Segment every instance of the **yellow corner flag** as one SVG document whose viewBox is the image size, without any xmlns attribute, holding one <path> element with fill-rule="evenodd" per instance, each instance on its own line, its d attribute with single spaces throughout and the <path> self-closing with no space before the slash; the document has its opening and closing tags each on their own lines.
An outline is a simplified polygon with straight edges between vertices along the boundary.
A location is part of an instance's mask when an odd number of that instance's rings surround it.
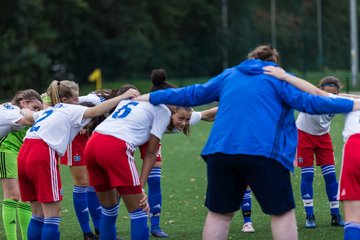
<svg viewBox="0 0 360 240">
<path fill-rule="evenodd" d="M 89 76 L 88 78 L 90 82 L 94 82 L 95 80 L 96 84 L 96 90 L 103 88 L 102 87 L 102 74 L 100 69 L 98 68 L 96 68 Z"/>
</svg>

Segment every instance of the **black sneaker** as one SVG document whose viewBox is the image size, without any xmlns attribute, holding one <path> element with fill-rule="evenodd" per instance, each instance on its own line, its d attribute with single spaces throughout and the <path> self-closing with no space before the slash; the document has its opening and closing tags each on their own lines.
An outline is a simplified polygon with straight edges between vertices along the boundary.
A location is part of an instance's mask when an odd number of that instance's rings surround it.
<svg viewBox="0 0 360 240">
<path fill-rule="evenodd" d="M 84 236 L 84 240 L 99 240 L 99 237 L 95 235 L 92 233 L 85 233 L 83 234 Z"/>
<path fill-rule="evenodd" d="M 339 226 L 343 227 L 345 224 L 340 214 L 331 214 L 331 225 L 334 226 Z"/>
</svg>

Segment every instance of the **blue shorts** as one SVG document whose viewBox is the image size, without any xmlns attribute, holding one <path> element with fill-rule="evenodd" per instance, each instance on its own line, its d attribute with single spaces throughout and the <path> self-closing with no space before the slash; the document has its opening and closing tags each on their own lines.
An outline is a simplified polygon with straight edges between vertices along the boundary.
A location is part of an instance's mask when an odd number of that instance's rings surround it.
<svg viewBox="0 0 360 240">
<path fill-rule="evenodd" d="M 280 215 L 290 210 L 295 208 L 295 204 L 290 177 L 290 172 L 278 162 L 272 159 L 260 156 L 244 155 L 233 155 L 218 153 L 206 156 L 208 183 L 205 204 L 210 211 L 217 213 L 229 213 L 239 210 L 246 189 L 248 184 L 252 190 L 264 213 L 272 215 Z"/>
</svg>

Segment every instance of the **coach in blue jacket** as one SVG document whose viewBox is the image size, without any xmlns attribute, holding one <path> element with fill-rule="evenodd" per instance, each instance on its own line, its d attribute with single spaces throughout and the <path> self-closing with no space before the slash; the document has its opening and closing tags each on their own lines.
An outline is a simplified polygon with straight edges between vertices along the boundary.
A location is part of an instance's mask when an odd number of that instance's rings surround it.
<svg viewBox="0 0 360 240">
<path fill-rule="evenodd" d="M 209 103 L 215 101 L 219 101 L 219 109 L 208 140 L 202 152 L 203 157 L 207 163 L 207 170 L 208 184 L 205 204 L 208 209 L 208 213 L 203 232 L 203 239 L 227 239 L 230 223 L 235 211 L 239 209 L 246 187 L 250 186 L 264 213 L 271 215 L 272 234 L 274 239 L 297 239 L 297 230 L 294 210 L 295 206 L 291 184 L 289 170 L 293 172 L 293 162 L 297 141 L 297 133 L 294 116 L 294 109 L 311 114 L 338 113 L 352 111 L 354 101 L 345 99 L 316 96 L 303 92 L 289 84 L 263 73 L 263 66 L 277 66 L 279 59 L 277 51 L 270 46 L 264 45 L 258 47 L 249 53 L 249 59 L 234 67 L 225 70 L 219 75 L 202 84 L 197 84 L 177 89 L 170 89 L 153 92 L 138 98 L 138 100 L 149 99 L 152 104 L 169 104 L 181 106 L 195 106 Z"/>
</svg>

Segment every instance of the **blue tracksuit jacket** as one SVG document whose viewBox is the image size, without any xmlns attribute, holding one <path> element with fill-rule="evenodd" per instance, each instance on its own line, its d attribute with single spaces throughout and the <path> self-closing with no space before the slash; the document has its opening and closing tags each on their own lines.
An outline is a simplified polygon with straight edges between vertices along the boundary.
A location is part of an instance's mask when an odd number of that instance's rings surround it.
<svg viewBox="0 0 360 240">
<path fill-rule="evenodd" d="M 220 74 L 203 84 L 196 84 L 182 88 L 157 91 L 150 94 L 150 103 L 155 104 L 169 104 L 181 106 L 197 106 L 215 101 L 219 101 L 219 107 L 215 121 L 206 144 L 201 154 L 205 160 L 207 155 L 215 153 L 236 154 L 258 155 L 277 160 L 285 167 L 292 171 L 297 142 L 297 133 L 294 116 L 294 109 L 311 114 L 338 113 L 352 111 L 354 101 L 346 99 L 317 96 L 306 93 L 285 82 L 264 74 L 262 68 L 268 65 L 277 66 L 272 62 L 268 62 L 255 59 L 245 61 L 234 67 L 225 70 Z"/>
</svg>

